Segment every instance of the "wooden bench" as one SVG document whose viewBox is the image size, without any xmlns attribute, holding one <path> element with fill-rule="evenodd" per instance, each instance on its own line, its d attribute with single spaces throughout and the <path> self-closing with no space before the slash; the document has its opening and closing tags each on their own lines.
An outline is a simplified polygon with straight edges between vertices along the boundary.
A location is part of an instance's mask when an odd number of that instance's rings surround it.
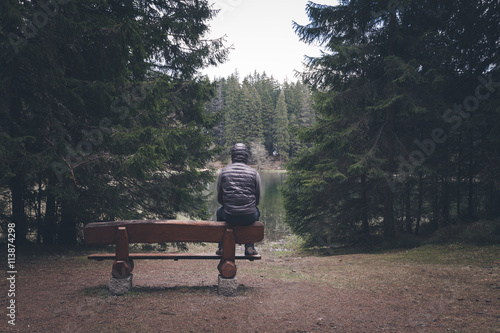
<svg viewBox="0 0 500 333">
<path fill-rule="evenodd" d="M 113 259 L 112 276 L 117 279 L 123 279 L 129 277 L 134 267 L 133 259 L 210 259 L 219 260 L 218 269 L 223 278 L 233 278 L 237 271 L 235 259 L 258 260 L 262 259 L 260 255 L 235 255 L 235 244 L 242 244 L 260 242 L 264 237 L 264 224 L 258 221 L 248 226 L 231 226 L 224 222 L 206 221 L 153 220 L 152 220 L 123 220 L 125 221 L 102 222 L 96 222 L 88 224 L 84 227 L 84 239 L 86 244 L 93 245 L 116 244 L 115 254 L 90 254 L 87 259 L 97 260 Z M 176 253 L 129 253 L 129 243 L 161 243 L 164 242 L 223 242 L 223 255 Z"/>
</svg>

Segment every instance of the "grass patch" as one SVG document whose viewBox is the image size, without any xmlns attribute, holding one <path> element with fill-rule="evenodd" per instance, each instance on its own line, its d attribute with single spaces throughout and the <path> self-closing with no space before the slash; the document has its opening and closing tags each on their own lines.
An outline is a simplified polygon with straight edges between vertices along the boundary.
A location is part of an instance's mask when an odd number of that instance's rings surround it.
<svg viewBox="0 0 500 333">
<path fill-rule="evenodd" d="M 387 259 L 394 259 L 408 263 L 431 264 L 460 265 L 468 265 L 480 267 L 489 266 L 499 261 L 500 255 L 500 245 L 480 246 L 464 244 L 448 244 L 444 245 L 426 245 L 410 250 L 402 251 L 388 255 Z"/>
<path fill-rule="evenodd" d="M 378 292 L 378 286 L 387 284 L 387 286 L 397 283 L 408 283 L 413 280 L 424 279 L 420 276 L 420 270 L 425 266 L 425 270 L 431 272 L 439 272 L 444 268 L 465 274 L 464 267 L 474 268 L 480 270 L 496 271 L 500 263 L 500 245 L 481 246 L 458 244 L 437 245 L 429 244 L 420 247 L 406 250 L 399 249 L 364 253 L 357 251 L 351 252 L 341 251 L 337 254 L 325 256 L 311 255 L 299 257 L 274 257 L 250 270 L 252 274 L 259 275 L 263 278 L 278 280 L 285 282 L 307 282 L 347 289 L 366 289 L 365 283 L 368 280 L 377 285 L 369 290 Z"/>
<path fill-rule="evenodd" d="M 271 254 L 278 257 L 285 256 L 293 256 L 300 255 L 304 250 L 303 246 L 305 241 L 299 236 L 291 234 L 287 236 L 283 239 L 278 241 L 270 241 L 272 242 L 265 241 L 261 243 L 257 243 L 256 245 L 258 249 L 262 249 L 266 254 Z"/>
<path fill-rule="evenodd" d="M 483 220 L 472 223 L 466 224 L 451 225 L 436 231 L 432 234 L 428 240 L 428 243 L 439 244 L 453 243 L 479 245 L 477 246 L 486 245 L 491 245 L 500 244 L 500 219 L 494 220 Z"/>
<path fill-rule="evenodd" d="M 98 297 L 109 297 L 110 295 L 110 293 L 107 286 L 103 285 L 102 286 L 90 287 L 85 288 L 84 293 L 85 296 Z"/>
<path fill-rule="evenodd" d="M 439 229 L 432 234 L 423 236 L 405 233 L 398 233 L 394 239 L 388 239 L 381 236 L 374 236 L 368 241 L 347 245 L 336 244 L 331 246 L 319 247 L 307 247 L 305 241 L 297 242 L 288 253 L 297 256 L 333 256 L 355 254 L 378 254 L 391 252 L 402 253 L 416 253 L 415 259 L 427 262 L 474 262 L 478 260 L 492 261 L 490 252 L 497 256 L 500 243 L 500 219 L 494 220 L 484 220 L 447 226 Z M 455 255 L 451 259 L 450 254 L 466 251 L 464 255 Z M 475 256 L 483 256 L 476 260 Z"/>
</svg>

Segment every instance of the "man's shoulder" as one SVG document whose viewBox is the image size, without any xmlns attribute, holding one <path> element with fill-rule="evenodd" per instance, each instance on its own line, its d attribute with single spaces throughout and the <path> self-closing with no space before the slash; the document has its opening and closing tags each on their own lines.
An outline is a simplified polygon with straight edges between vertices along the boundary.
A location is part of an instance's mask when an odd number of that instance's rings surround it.
<svg viewBox="0 0 500 333">
<path fill-rule="evenodd" d="M 242 163 L 232 163 L 223 168 L 222 167 L 221 173 L 238 171 L 241 172 L 253 173 L 257 174 L 258 173 L 255 169 L 251 167 L 246 164 Z"/>
</svg>

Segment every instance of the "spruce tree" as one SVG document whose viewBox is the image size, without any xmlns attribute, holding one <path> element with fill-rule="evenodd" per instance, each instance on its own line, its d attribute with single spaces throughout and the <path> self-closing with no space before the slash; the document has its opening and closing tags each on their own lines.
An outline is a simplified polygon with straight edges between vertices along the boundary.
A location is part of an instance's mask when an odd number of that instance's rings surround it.
<svg viewBox="0 0 500 333">
<path fill-rule="evenodd" d="M 243 83 L 243 89 L 242 112 L 244 112 L 244 122 L 242 128 L 246 133 L 246 141 L 249 145 L 250 142 L 263 142 L 263 135 L 262 112 L 262 105 L 260 97 L 256 89 L 253 85 Z"/>
<path fill-rule="evenodd" d="M 275 118 L 275 132 L 274 136 L 275 138 L 274 142 L 276 151 L 280 157 L 282 163 L 288 160 L 290 148 L 290 142 L 289 125 L 287 107 L 285 100 L 285 95 L 283 91 L 281 91 L 276 105 Z"/>
<path fill-rule="evenodd" d="M 434 180 L 432 204 L 435 216 L 446 222 L 450 217 L 450 197 L 455 177 L 451 174 L 459 171 L 454 161 L 463 160 L 465 151 L 459 149 L 463 144 L 460 134 L 449 130 L 449 124 L 456 116 L 457 110 L 442 114 L 458 100 L 462 99 L 478 86 L 477 79 L 495 71 L 498 53 L 493 46 L 499 40 L 497 31 L 487 31 L 499 18 L 492 14 L 499 6 L 494 2 L 402 2 L 390 7 L 386 1 L 342 1 L 338 6 L 332 6 L 310 3 L 307 8 L 311 23 L 304 26 L 296 25 L 296 31 L 304 42 L 320 42 L 328 51 L 320 57 L 311 59 L 303 78 L 315 90 L 314 103 L 319 116 L 313 128 L 302 134 L 302 138 L 313 146 L 291 163 L 285 189 L 287 220 L 297 232 L 308 237 L 311 244 L 324 245 L 334 239 L 344 242 L 366 239 L 372 229 L 392 239 L 396 230 L 412 230 L 413 212 L 412 199 L 416 185 L 421 196 L 426 181 Z M 418 217 L 421 221 L 423 203 L 418 203 Z M 468 135 L 471 142 L 478 136 Z M 404 220 L 407 226 L 397 225 Z M 468 31 L 465 36 L 457 31 Z M 443 124 L 443 115 L 448 117 Z M 472 179 L 476 173 L 471 170 Z"/>
<path fill-rule="evenodd" d="M 213 119 L 204 113 L 204 104 L 213 94 L 214 86 L 207 80 L 197 77 L 198 70 L 206 65 L 219 63 L 227 56 L 221 40 L 207 41 L 204 36 L 215 13 L 206 1 L 157 1 L 153 7 L 146 1 L 70 1 L 60 2 L 33 2 L 3 1 L 0 10 L 2 39 L 0 43 L 1 82 L 0 88 L 5 99 L 0 102 L 1 126 L 0 154 L 6 155 L 6 168 L 2 170 L 0 187 L 12 195 L 12 211 L 3 215 L 17 224 L 17 239 L 22 240 L 28 232 L 37 231 L 43 241 L 76 242 L 81 225 L 92 221 L 131 218 L 174 218 L 179 211 L 192 216 L 203 216 L 203 191 L 212 174 L 202 171 L 213 154 L 211 141 L 201 129 L 213 127 Z M 37 214 L 28 214 L 27 206 L 37 205 Z"/>
<path fill-rule="evenodd" d="M 263 127 L 264 139 L 264 144 L 268 152 L 268 154 L 272 154 L 274 149 L 274 133 L 275 111 L 277 95 L 279 94 L 279 91 L 276 82 L 271 78 L 264 74 L 256 83 L 255 85 L 261 99 L 262 106 L 261 115 Z"/>
<path fill-rule="evenodd" d="M 225 125 L 224 134 L 225 151 L 229 151 L 230 147 L 239 142 L 243 142 L 245 135 L 241 129 L 243 113 L 241 112 L 242 98 L 242 93 L 238 77 L 233 73 L 227 80 L 225 95 L 224 118 Z"/>
</svg>

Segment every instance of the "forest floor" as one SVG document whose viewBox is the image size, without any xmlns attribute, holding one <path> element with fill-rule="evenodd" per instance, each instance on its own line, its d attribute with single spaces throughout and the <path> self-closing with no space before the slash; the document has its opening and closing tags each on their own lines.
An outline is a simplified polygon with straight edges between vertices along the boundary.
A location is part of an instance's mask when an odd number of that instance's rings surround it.
<svg viewBox="0 0 500 333">
<path fill-rule="evenodd" d="M 289 251 L 280 244 L 262 244 L 257 246 L 263 257 L 261 261 L 238 262 L 238 295 L 233 297 L 218 296 L 216 261 L 191 261 L 139 260 L 135 262 L 132 291 L 124 296 L 112 296 L 107 289 L 111 267 L 111 261 L 94 262 L 86 259 L 87 251 L 67 251 L 62 252 L 33 249 L 18 252 L 16 265 L 15 298 L 7 298 L 8 282 L 5 278 L 0 281 L 0 307 L 4 313 L 0 328 L 2 332 L 462 332 L 500 332 L 500 246 L 479 247 L 454 245 L 426 246 L 414 249 L 374 253 L 339 252 L 327 255 Z M 16 299 L 15 327 L 8 324 L 7 308 L 9 299 Z M 214 244 L 189 250 L 209 253 L 215 250 Z"/>
</svg>

